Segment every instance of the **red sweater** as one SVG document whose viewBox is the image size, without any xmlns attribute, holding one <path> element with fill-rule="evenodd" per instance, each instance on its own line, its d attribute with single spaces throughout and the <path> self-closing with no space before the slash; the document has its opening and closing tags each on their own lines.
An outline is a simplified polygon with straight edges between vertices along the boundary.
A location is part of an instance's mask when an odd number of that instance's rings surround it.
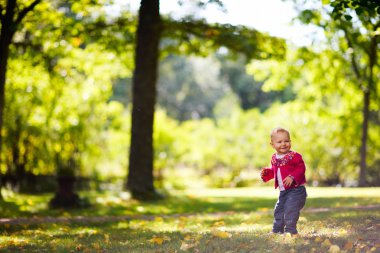
<svg viewBox="0 0 380 253">
<path fill-rule="evenodd" d="M 281 178 L 284 179 L 288 176 L 293 176 L 294 180 L 291 186 L 284 186 L 285 190 L 297 187 L 306 183 L 305 173 L 306 167 L 301 155 L 298 152 L 291 151 L 281 159 L 277 159 L 275 154 L 272 155 L 271 164 L 271 168 L 263 168 L 266 172 L 263 178 L 265 182 L 271 179 L 275 178 L 275 188 L 279 187 L 278 186 L 277 173 L 280 168 Z"/>
</svg>

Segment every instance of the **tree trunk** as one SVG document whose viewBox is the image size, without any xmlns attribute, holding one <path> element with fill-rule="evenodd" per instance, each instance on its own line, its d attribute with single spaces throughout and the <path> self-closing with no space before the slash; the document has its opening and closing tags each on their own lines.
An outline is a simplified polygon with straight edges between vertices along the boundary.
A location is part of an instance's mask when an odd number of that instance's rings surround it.
<svg viewBox="0 0 380 253">
<path fill-rule="evenodd" d="M 42 1 L 40 0 L 35 0 L 28 6 L 21 10 L 19 10 L 17 18 L 15 20 L 16 12 L 15 13 L 17 0 L 8 0 L 5 9 L 5 13 L 0 12 L 1 27 L 0 40 L 0 168 L 2 164 L 2 148 L 3 138 L 2 134 L 3 122 L 3 118 L 5 102 L 5 92 L 6 76 L 7 66 L 9 54 L 9 47 L 12 41 L 13 36 L 16 31 L 18 26 L 26 15 L 28 13 L 33 10 L 34 7 Z M 1 190 L 2 185 L 1 172 L 0 173 L 0 199 L 2 199 Z"/>
<path fill-rule="evenodd" d="M 369 111 L 370 97 L 370 93 L 369 91 L 365 91 L 363 92 L 364 96 L 363 119 L 362 132 L 361 142 L 360 155 L 360 162 L 359 183 L 359 187 L 363 187 L 367 185 L 366 176 L 367 163 L 366 162 L 367 147 L 368 131 Z"/>
<path fill-rule="evenodd" d="M 363 117 L 362 136 L 361 140 L 360 161 L 359 186 L 361 187 L 368 186 L 368 183 L 366 179 L 367 165 L 366 161 L 367 153 L 368 130 L 369 126 L 369 113 L 370 107 L 371 91 L 377 92 L 376 90 L 373 77 L 374 73 L 373 74 L 374 67 L 377 63 L 377 51 L 379 35 L 374 35 L 371 40 L 371 42 L 368 53 L 369 59 L 369 65 L 368 69 L 369 73 L 368 78 L 368 88 L 363 91 L 364 95 L 363 100 L 364 105 L 363 108 Z M 380 21 L 373 27 L 375 32 L 380 26 Z"/>
<path fill-rule="evenodd" d="M 75 176 L 58 176 L 57 179 L 58 187 L 54 197 L 50 201 L 50 206 L 53 208 L 66 208 L 81 207 L 81 202 L 79 196 L 75 193 L 74 188 L 75 180 Z"/>
<path fill-rule="evenodd" d="M 156 97 L 156 91 L 157 71 L 159 50 L 160 28 L 159 0 L 142 0 L 139 12 L 139 17 L 136 40 L 135 63 L 135 68 L 133 78 L 133 89 L 132 91 L 133 97 L 131 140 L 129 159 L 129 173 L 127 179 L 127 187 L 130 191 L 133 197 L 138 199 L 147 200 L 158 197 L 154 187 L 153 170 L 153 134 L 154 112 Z"/>
<path fill-rule="evenodd" d="M 9 49 L 14 33 L 15 25 L 13 20 L 15 15 L 16 0 L 8 0 L 6 8 L 6 13 L 1 18 L 1 22 L 0 45 L 0 167 L 2 164 L 2 148 L 3 138 L 2 134 L 3 124 L 3 118 L 5 102 L 5 92 L 6 76 L 7 66 L 9 54 Z M 1 190 L 2 184 L 1 175 L 0 171 L 0 199 L 2 199 Z"/>
</svg>

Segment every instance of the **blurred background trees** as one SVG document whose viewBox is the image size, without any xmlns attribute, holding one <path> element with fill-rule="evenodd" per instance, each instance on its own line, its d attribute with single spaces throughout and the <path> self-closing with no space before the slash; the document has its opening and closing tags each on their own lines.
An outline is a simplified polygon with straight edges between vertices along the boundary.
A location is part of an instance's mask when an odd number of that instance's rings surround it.
<svg viewBox="0 0 380 253">
<path fill-rule="evenodd" d="M 326 1 L 311 6 L 299 1 L 299 21 L 322 28 L 326 38 L 308 47 L 300 47 L 246 27 L 208 23 L 191 17 L 176 19 L 163 15 L 157 87 L 157 100 L 153 129 L 153 166 L 154 186 L 167 189 L 199 186 L 229 187 L 254 185 L 259 182 L 258 169 L 267 165 L 273 151 L 268 143 L 270 129 L 279 125 L 289 128 L 292 134 L 294 149 L 303 154 L 308 167 L 307 174 L 309 183 L 313 185 L 372 186 L 380 184 L 380 102 L 378 94 L 380 73 L 378 57 L 379 45 L 379 6 L 375 4 L 367 6 L 336 4 L 343 1 Z M 57 199 L 62 199 L 62 194 L 75 195 L 74 188 L 68 194 L 58 190 L 55 176 L 75 177 L 77 189 L 92 187 L 101 189 L 112 184 L 122 188 L 127 174 L 131 132 L 132 75 L 134 68 L 135 35 L 138 17 L 127 8 L 111 12 L 112 3 L 107 1 L 56 1 L 40 1 L 23 19 L 13 37 L 9 49 L 2 120 L 1 185 L 20 191 L 56 191 Z M 29 6 L 33 1 L 16 0 L 19 8 Z M 5 15 L 8 1 L 0 1 L 1 15 Z M 2 22 L 1 33 L 10 28 Z"/>
</svg>

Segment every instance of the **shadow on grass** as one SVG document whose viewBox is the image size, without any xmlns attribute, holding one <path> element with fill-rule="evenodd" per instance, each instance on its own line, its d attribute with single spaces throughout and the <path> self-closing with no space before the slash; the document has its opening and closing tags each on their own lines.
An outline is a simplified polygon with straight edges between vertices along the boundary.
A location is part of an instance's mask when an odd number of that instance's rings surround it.
<svg viewBox="0 0 380 253">
<path fill-rule="evenodd" d="M 22 207 L 24 206 L 17 203 L 10 201 L 0 200 L 0 213 L 1 217 L 13 217 L 30 216 L 30 212 L 26 210 L 26 209 Z"/>
<path fill-rule="evenodd" d="M 169 196 L 165 199 L 153 202 L 141 202 L 133 200 L 127 200 L 116 197 L 110 194 L 99 195 L 94 194 L 85 196 L 92 202 L 90 207 L 86 208 L 63 210 L 64 209 L 53 210 L 49 209 L 47 203 L 51 196 L 49 195 L 23 195 L 17 196 L 9 201 L 0 201 L 0 208 L 1 218 L 29 217 L 36 216 L 42 217 L 49 216 L 55 217 L 60 216 L 70 217 L 75 216 L 113 216 L 136 215 L 162 215 L 204 213 L 230 212 L 244 212 L 267 211 L 272 210 L 276 202 L 276 198 L 240 197 L 193 197 L 185 195 Z M 305 208 L 320 208 L 353 207 L 358 206 L 379 204 L 379 198 L 359 197 L 327 197 L 325 198 L 308 198 Z"/>
<path fill-rule="evenodd" d="M 182 252 L 297 252 L 329 252 L 331 245 L 335 245 L 342 249 L 351 241 L 353 246 L 345 252 L 354 252 L 359 249 L 365 252 L 374 248 L 379 242 L 377 236 L 379 231 L 376 226 L 380 215 L 379 211 L 348 211 L 344 213 L 327 212 L 321 213 L 304 213 L 305 219 L 300 221 L 300 227 L 302 238 L 294 239 L 284 236 L 270 236 L 266 233 L 271 224 L 271 219 L 268 215 L 251 213 L 244 215 L 238 212 L 226 215 L 217 219 L 211 215 L 205 214 L 192 218 L 184 219 L 180 217 L 147 221 L 138 220 L 82 224 L 76 223 L 64 224 L 17 225 L 1 229 L 0 252 L 69 252 L 74 251 L 95 252 L 179 252 L 182 246 Z M 215 231 L 227 231 L 227 234 L 216 234 Z"/>
</svg>

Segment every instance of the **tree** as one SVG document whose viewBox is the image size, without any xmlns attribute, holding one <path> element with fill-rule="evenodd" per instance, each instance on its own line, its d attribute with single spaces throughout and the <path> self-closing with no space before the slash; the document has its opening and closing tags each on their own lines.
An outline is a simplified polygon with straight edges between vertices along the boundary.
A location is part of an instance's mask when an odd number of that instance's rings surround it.
<svg viewBox="0 0 380 253">
<path fill-rule="evenodd" d="M 243 26 L 238 26 L 215 24 L 209 24 L 201 20 L 195 20 L 189 17 L 179 21 L 168 19 L 161 25 L 158 0 L 142 0 L 139 12 L 139 17 L 136 40 L 135 67 L 133 79 L 132 96 L 133 102 L 131 144 L 129 156 L 129 173 L 127 179 L 127 188 L 131 191 L 133 198 L 144 199 L 152 199 L 158 196 L 154 188 L 153 175 L 153 144 L 152 140 L 155 102 L 156 98 L 157 67 L 159 52 L 159 44 L 161 35 L 167 39 L 162 47 L 166 50 L 179 53 L 204 55 L 223 46 L 233 53 L 243 53 L 250 59 L 263 59 L 271 57 L 281 58 L 285 52 L 285 48 L 283 39 L 274 38 Z M 211 0 L 207 1 L 221 4 L 219 0 Z"/>
<path fill-rule="evenodd" d="M 41 0 L 35 0 L 28 5 L 24 7 L 22 1 L 12 0 L 8 0 L 5 4 L 0 2 L 0 19 L 1 23 L 0 42 L 0 168 L 2 164 L 1 153 L 2 155 L 2 137 L 3 117 L 5 101 L 5 94 L 6 76 L 10 45 L 11 45 L 15 32 L 19 29 L 21 23 L 26 15 L 33 10 L 35 6 L 41 2 Z M 2 197 L 1 194 L 1 174 L 0 177 L 0 198 Z"/>
<path fill-rule="evenodd" d="M 142 0 L 139 13 L 136 41 L 135 68 L 133 78 L 133 95 L 131 142 L 129 158 L 129 172 L 128 176 L 127 187 L 131 192 L 133 197 L 139 199 L 152 199 L 158 196 L 154 189 L 153 180 L 153 130 L 154 112 L 156 96 L 156 91 L 157 69 L 159 53 L 159 46 L 161 27 L 159 8 L 159 0 Z"/>
<path fill-rule="evenodd" d="M 330 2 L 333 9 L 331 15 L 338 23 L 338 29 L 344 32 L 346 42 L 348 47 L 352 49 L 351 60 L 352 67 L 359 86 L 363 93 L 363 107 L 362 112 L 363 118 L 361 138 L 360 159 L 359 186 L 367 186 L 368 183 L 366 178 L 367 166 L 367 148 L 371 98 L 378 99 L 374 70 L 379 65 L 378 56 L 380 41 L 379 31 L 380 25 L 380 2 L 375 0 L 339 0 Z M 359 27 L 355 27 L 351 11 L 354 11 L 360 24 Z M 365 56 L 366 67 L 362 67 L 360 63 Z M 363 34 L 359 33 L 360 25 L 362 29 L 367 30 L 367 33 Z"/>
<path fill-rule="evenodd" d="M 372 1 L 349 1 L 331 1 L 332 10 L 325 11 L 330 17 L 331 21 L 324 20 L 318 11 L 306 10 L 301 13 L 301 19 L 306 23 L 312 23 L 321 27 L 325 30 L 329 40 L 333 46 L 337 46 L 341 52 L 349 52 L 346 59 L 350 62 L 353 73 L 347 74 L 347 78 L 354 79 L 363 96 L 360 156 L 359 186 L 366 186 L 368 183 L 366 178 L 367 168 L 367 152 L 368 134 L 371 105 L 371 100 L 378 100 L 377 87 L 377 78 L 375 74 L 379 67 L 378 54 L 380 42 L 378 30 L 380 27 L 380 14 L 376 13 L 380 10 L 378 2 Z"/>
</svg>

